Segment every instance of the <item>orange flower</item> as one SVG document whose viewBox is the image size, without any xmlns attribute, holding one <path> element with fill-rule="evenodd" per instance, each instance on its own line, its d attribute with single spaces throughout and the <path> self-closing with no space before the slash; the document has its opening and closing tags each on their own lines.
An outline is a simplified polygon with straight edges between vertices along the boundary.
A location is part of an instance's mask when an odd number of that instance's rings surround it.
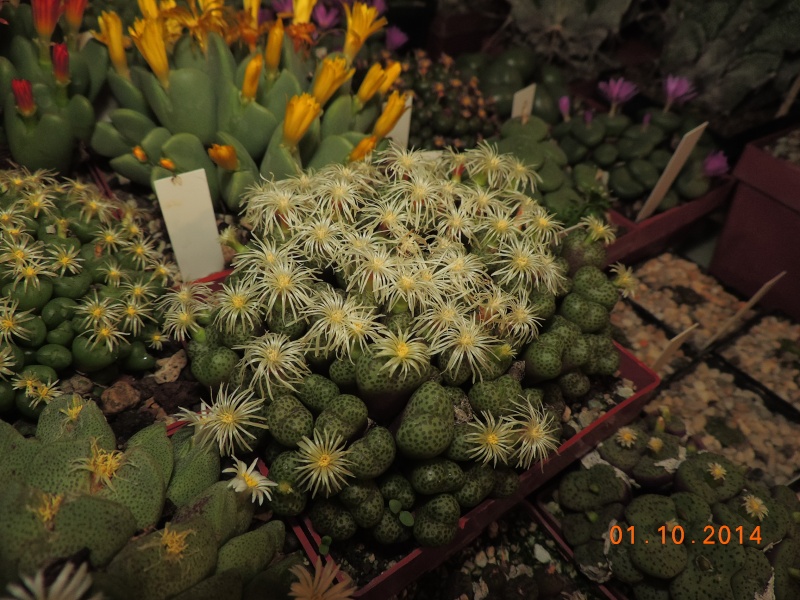
<svg viewBox="0 0 800 600">
<path fill-rule="evenodd" d="M 241 93 L 243 99 L 250 101 L 254 99 L 258 90 L 259 80 L 262 72 L 264 60 L 260 53 L 254 55 L 248 63 L 245 72 Z"/>
<path fill-rule="evenodd" d="M 62 12 L 62 5 L 61 0 L 31 0 L 32 16 L 35 29 L 40 40 L 44 42 L 49 43 Z"/>
<path fill-rule="evenodd" d="M 382 139 L 390 133 L 406 110 L 406 104 L 407 98 L 411 96 L 408 92 L 401 95 L 398 91 L 394 91 L 388 99 L 386 106 L 374 126 L 373 133 L 378 139 Z"/>
<path fill-rule="evenodd" d="M 132 149 L 132 153 L 139 162 L 144 163 L 148 162 L 148 157 L 146 153 L 142 147 L 137 145 Z"/>
<path fill-rule="evenodd" d="M 321 111 L 321 107 L 314 97 L 307 93 L 301 95 L 292 97 L 287 104 L 283 128 L 283 140 L 286 145 L 293 148 L 297 145 Z"/>
<path fill-rule="evenodd" d="M 341 57 L 328 57 L 321 64 L 317 72 L 313 83 L 312 94 L 316 99 L 320 105 L 324 106 L 336 91 L 348 80 L 353 76 L 355 69 L 348 69 L 346 60 Z"/>
<path fill-rule="evenodd" d="M 363 138 L 353 150 L 348 157 L 349 161 L 355 161 L 362 160 L 373 151 L 377 144 L 378 138 L 374 135 Z"/>
<path fill-rule="evenodd" d="M 88 2 L 88 0 L 64 0 L 64 10 L 65 20 L 70 30 L 73 34 L 78 33 L 82 25 L 84 12 Z"/>
<path fill-rule="evenodd" d="M 229 145 L 223 145 L 213 144 L 211 148 L 208 151 L 208 155 L 215 164 L 228 171 L 237 171 L 239 164 L 238 157 L 234 147 Z"/>
<path fill-rule="evenodd" d="M 172 171 L 173 171 L 177 168 L 176 167 L 175 162 L 170 159 L 166 158 L 159 160 L 159 165 L 165 169 Z"/>
</svg>

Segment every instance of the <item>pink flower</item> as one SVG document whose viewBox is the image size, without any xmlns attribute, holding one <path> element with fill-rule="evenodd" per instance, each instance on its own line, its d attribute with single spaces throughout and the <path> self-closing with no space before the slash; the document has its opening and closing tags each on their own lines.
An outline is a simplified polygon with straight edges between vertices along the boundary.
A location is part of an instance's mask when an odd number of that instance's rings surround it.
<svg viewBox="0 0 800 600">
<path fill-rule="evenodd" d="M 636 85 L 619 77 L 618 79 L 611 79 L 606 82 L 600 82 L 597 87 L 611 104 L 609 114 L 614 115 L 617 108 L 638 94 L 638 89 Z"/>
<path fill-rule="evenodd" d="M 335 7 L 327 8 L 323 3 L 318 3 L 313 10 L 312 15 L 319 28 L 325 30 L 330 29 L 336 26 L 341 18 L 339 12 Z"/>
<path fill-rule="evenodd" d="M 692 83 L 688 78 L 676 76 L 668 75 L 663 84 L 664 91 L 666 98 L 665 112 L 673 105 L 681 105 L 696 96 L 697 94 Z"/>
<path fill-rule="evenodd" d="M 387 4 L 385 0 L 372 0 L 372 6 L 377 10 L 378 14 L 383 14 L 387 12 L 388 8 Z"/>
<path fill-rule="evenodd" d="M 644 128 L 646 128 L 650 125 L 652 118 L 652 114 L 649 112 L 644 115 L 644 116 L 642 120 L 642 124 Z"/>
<path fill-rule="evenodd" d="M 389 26 L 386 30 L 386 41 L 385 41 L 387 50 L 392 51 L 396 51 L 408 42 L 409 38 L 398 26 Z"/>
<path fill-rule="evenodd" d="M 566 95 L 559 98 L 558 103 L 558 107 L 564 121 L 570 121 L 571 102 L 570 97 Z"/>
<path fill-rule="evenodd" d="M 272 7 L 276 14 L 280 14 L 282 13 L 289 14 L 293 13 L 293 0 L 272 0 Z"/>
<path fill-rule="evenodd" d="M 585 124 L 587 125 L 591 124 L 593 119 L 594 114 L 594 110 L 588 109 L 584 112 L 584 116 L 583 114 Z"/>
<path fill-rule="evenodd" d="M 730 169 L 726 155 L 721 151 L 711 151 L 704 160 L 703 167 L 704 172 L 707 177 L 718 177 L 727 173 Z"/>
</svg>

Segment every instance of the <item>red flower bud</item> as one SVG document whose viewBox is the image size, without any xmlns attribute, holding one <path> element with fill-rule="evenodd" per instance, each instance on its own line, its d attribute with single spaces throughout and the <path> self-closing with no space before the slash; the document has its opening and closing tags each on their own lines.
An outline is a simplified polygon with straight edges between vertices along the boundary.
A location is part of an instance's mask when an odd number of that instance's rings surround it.
<svg viewBox="0 0 800 600">
<path fill-rule="evenodd" d="M 60 43 L 53 46 L 52 56 L 54 77 L 57 83 L 61 85 L 67 85 L 70 81 L 69 61 L 70 59 L 66 43 Z"/>
<path fill-rule="evenodd" d="M 40 39 L 48 41 L 50 40 L 60 17 L 63 8 L 61 0 L 31 0 L 33 22 L 36 31 Z"/>
<path fill-rule="evenodd" d="M 34 101 L 31 82 L 27 80 L 19 79 L 12 79 L 12 90 L 14 95 L 17 108 L 20 114 L 24 117 L 28 117 L 33 116 L 36 112 L 37 108 Z"/>
<path fill-rule="evenodd" d="M 76 33 L 78 32 L 82 24 L 84 12 L 87 5 L 87 0 L 64 0 L 64 7 L 65 19 L 71 30 Z"/>
</svg>

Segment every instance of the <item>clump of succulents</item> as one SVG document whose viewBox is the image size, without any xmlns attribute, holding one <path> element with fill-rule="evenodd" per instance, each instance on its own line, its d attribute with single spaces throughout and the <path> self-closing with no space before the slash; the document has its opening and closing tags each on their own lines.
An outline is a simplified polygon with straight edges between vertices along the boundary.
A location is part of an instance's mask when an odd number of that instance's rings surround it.
<svg viewBox="0 0 800 600">
<path fill-rule="evenodd" d="M 34 418 L 58 394 L 57 379 L 76 370 L 109 381 L 120 367 L 137 373 L 154 368 L 155 360 L 148 349 L 159 349 L 165 339 L 159 329 L 160 319 L 152 303 L 169 282 L 174 269 L 145 232 L 137 208 L 103 197 L 94 186 L 76 181 L 58 182 L 48 172 L 16 170 L 0 173 L 0 271 L 2 294 L 0 313 L 0 414 L 16 408 L 25 417 Z"/>
<path fill-rule="evenodd" d="M 263 182 L 249 193 L 244 216 L 253 238 L 244 246 L 230 230 L 222 236 L 236 251 L 233 273 L 218 290 L 192 283 L 164 296 L 165 328 L 172 337 L 187 340 L 193 375 L 207 386 L 227 385 L 250 390 L 253 401 L 223 415 L 204 405 L 196 416 L 187 415 L 200 437 L 216 438 L 221 446 L 262 447 L 276 485 L 269 506 L 277 515 L 297 515 L 306 510 L 319 533 L 341 541 L 366 528 L 382 544 L 414 537 L 423 545 L 447 544 L 456 533 L 460 514 L 491 494 L 508 495 L 517 487 L 515 468 L 528 469 L 558 448 L 565 402 L 579 399 L 589 390 L 588 374 L 613 374 L 618 367 L 618 355 L 611 341 L 608 317 L 627 272 L 612 281 L 601 271 L 608 228 L 592 218 L 568 233 L 559 257 L 560 225 L 524 191 L 535 182 L 535 174 L 520 161 L 485 144 L 476 149 L 436 157 L 394 146 L 361 162 L 331 166 L 287 180 Z M 507 374 L 515 356 L 524 355 L 527 380 Z M 268 432 L 254 430 L 255 422 L 267 424 Z"/>
<path fill-rule="evenodd" d="M 798 555 L 795 540 L 800 502 L 790 489 L 780 485 L 770 489 L 746 477 L 743 469 L 715 453 L 681 453 L 681 435 L 686 429 L 665 411 L 654 420 L 624 427 L 599 447 L 600 456 L 607 460 L 587 469 L 571 472 L 562 479 L 558 489 L 558 501 L 564 513 L 560 522 L 565 539 L 574 548 L 576 561 L 587 575 L 600 583 L 612 580 L 627 587 L 636 599 L 659 598 L 681 600 L 700 597 L 741 598 L 773 597 L 779 600 L 792 598 L 797 589 L 795 575 Z M 630 480 L 642 485 L 642 490 L 631 490 Z"/>
<path fill-rule="evenodd" d="M 624 202 L 646 199 L 670 161 L 673 151 L 683 134 L 700 124 L 694 117 L 677 115 L 673 110 L 695 96 L 691 82 L 683 78 L 669 76 L 664 83 L 665 103 L 663 108 L 650 108 L 643 111 L 639 123 L 620 111 L 622 106 L 638 93 L 637 86 L 621 78 L 600 82 L 599 89 L 611 105 L 607 113 L 598 113 L 588 110 L 576 115 L 571 114 L 570 99 L 564 98 L 562 109 L 563 121 L 553 129 L 553 133 L 570 164 L 576 168 L 608 171 L 608 187 L 612 194 Z M 729 168 L 724 153 L 715 150 L 709 135 L 704 134 L 658 208 L 662 212 L 682 202 L 701 197 L 709 191 L 714 178 L 724 175 Z"/>
<path fill-rule="evenodd" d="M 800 57 L 800 42 L 791 33 L 800 25 L 800 7 L 790 0 L 774 0 L 756 4 L 738 0 L 726 0 L 700 4 L 682 0 L 671 3 L 664 13 L 664 24 L 666 37 L 659 61 L 662 75 L 676 73 L 698 83 L 696 103 L 707 114 L 729 115 L 745 111 L 747 106 L 758 107 L 778 104 L 797 76 Z"/>
<path fill-rule="evenodd" d="M 401 89 L 413 91 L 414 97 L 409 146 L 420 149 L 441 149 L 452 147 L 459 150 L 474 147 L 483 140 L 496 135 L 499 125 L 493 104 L 485 99 L 475 77 L 464 77 L 456 67 L 453 59 L 445 54 L 434 60 L 424 50 L 415 50 L 412 56 L 402 62 L 402 77 L 397 84 Z"/>
<path fill-rule="evenodd" d="M 365 156 L 390 132 L 406 107 L 402 95 L 386 93 L 398 72 L 384 70 L 378 63 L 370 69 L 356 93 L 350 93 L 350 82 L 355 70 L 351 65 L 366 39 L 387 24 L 374 7 L 358 2 L 346 8 L 347 28 L 343 49 L 318 61 L 314 52 L 315 26 L 310 20 L 315 2 L 297 3 L 290 23 L 284 24 L 281 14 L 270 24 L 258 24 L 258 2 L 250 1 L 243 10 L 233 14 L 220 3 L 191 4 L 189 9 L 155 4 L 130 29 L 132 39 L 149 68 L 128 65 L 119 15 L 105 12 L 100 18 L 101 37 L 108 46 L 113 68 L 107 73 L 111 90 L 121 107 L 110 114 L 110 122 L 98 124 L 91 142 L 93 150 L 110 159 L 113 170 L 137 183 L 150 186 L 154 180 L 201 168 L 205 169 L 213 201 L 222 198 L 229 208 L 237 211 L 242 194 L 261 178 L 282 178 L 298 174 L 302 168 L 316 168 Z"/>
<path fill-rule="evenodd" d="M 284 546 L 285 526 L 280 520 L 252 527 L 255 504 L 261 505 L 276 485 L 258 470 L 255 460 L 249 465 L 235 458 L 222 473 L 233 473 L 232 478 L 220 481 L 220 454 L 217 446 L 210 445 L 186 428 L 170 436 L 164 423 L 155 423 L 132 436 L 122 450 L 97 404 L 78 395 L 62 395 L 52 400 L 42 411 L 33 437 L 25 437 L 10 425 L 0 421 L 0 446 L 4 459 L 0 471 L 4 483 L 0 496 L 0 588 L 7 587 L 16 598 L 40 597 L 45 586 L 53 598 L 57 590 L 71 590 L 70 598 L 79 598 L 91 590 L 105 598 L 188 598 L 217 597 L 224 591 L 234 597 L 245 597 L 269 582 L 288 599 L 292 568 L 302 560 L 294 554 L 273 562 Z M 79 555 L 86 562 L 78 569 L 66 567 L 55 581 L 45 585 L 44 575 L 53 565 Z M 171 505 L 168 522 L 162 522 L 165 505 Z M 93 571 L 92 577 L 87 577 L 87 564 Z"/>
<path fill-rule="evenodd" d="M 95 117 L 92 103 L 105 82 L 108 57 L 103 45 L 92 41 L 79 49 L 78 41 L 86 2 L 79 0 L 60 1 L 52 0 L 34 0 L 30 5 L 4 6 L 2 13 L 8 22 L 2 35 L 10 36 L 0 57 L 0 94 L 3 104 L 5 137 L 12 156 L 16 163 L 32 170 L 49 169 L 66 172 L 74 161 L 78 142 L 88 141 L 94 129 Z"/>
<path fill-rule="evenodd" d="M 515 29 L 526 45 L 530 47 L 534 54 L 549 62 L 564 65 L 578 75 L 593 76 L 612 63 L 603 46 L 616 37 L 632 4 L 631 0 L 600 0 L 596 1 L 576 0 L 567 6 L 558 0 L 511 0 L 511 15 Z"/>
</svg>

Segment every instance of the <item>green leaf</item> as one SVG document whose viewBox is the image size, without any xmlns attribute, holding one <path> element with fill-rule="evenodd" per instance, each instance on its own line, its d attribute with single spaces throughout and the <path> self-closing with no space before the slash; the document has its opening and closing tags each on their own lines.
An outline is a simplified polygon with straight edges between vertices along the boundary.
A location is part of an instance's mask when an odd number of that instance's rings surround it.
<svg viewBox="0 0 800 600">
<path fill-rule="evenodd" d="M 389 502 L 389 507 L 392 513 L 398 514 L 402 509 L 402 504 L 399 500 L 395 499 L 391 499 Z"/>
<path fill-rule="evenodd" d="M 414 517 L 410 512 L 406 511 L 402 511 L 398 516 L 401 523 L 407 527 L 413 527 L 414 523 Z"/>
</svg>

